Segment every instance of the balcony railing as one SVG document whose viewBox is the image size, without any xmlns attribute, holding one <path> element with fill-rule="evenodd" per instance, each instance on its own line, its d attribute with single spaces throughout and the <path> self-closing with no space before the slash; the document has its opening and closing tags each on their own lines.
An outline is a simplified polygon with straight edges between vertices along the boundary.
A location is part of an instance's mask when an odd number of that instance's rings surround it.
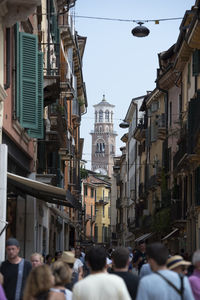
<svg viewBox="0 0 200 300">
<path fill-rule="evenodd" d="M 141 140 L 145 139 L 145 128 L 144 124 L 138 124 L 134 132 L 134 138 L 139 141 L 143 141 Z"/>
<path fill-rule="evenodd" d="M 109 203 L 110 199 L 110 197 L 103 197 L 101 198 L 97 198 L 96 200 L 96 204 L 100 204 L 105 205 Z"/>
<path fill-rule="evenodd" d="M 176 169 L 183 158 L 187 153 L 187 140 L 185 136 L 179 144 L 179 149 L 176 153 L 173 158 L 173 167 L 174 171 Z"/>
</svg>

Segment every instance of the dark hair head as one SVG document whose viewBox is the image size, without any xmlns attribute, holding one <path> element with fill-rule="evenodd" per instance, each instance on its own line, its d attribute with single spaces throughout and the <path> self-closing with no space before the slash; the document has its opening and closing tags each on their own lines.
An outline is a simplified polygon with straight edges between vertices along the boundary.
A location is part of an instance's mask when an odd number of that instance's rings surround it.
<svg viewBox="0 0 200 300">
<path fill-rule="evenodd" d="M 6 242 L 6 247 L 11 246 L 16 246 L 18 249 L 20 246 L 19 241 L 17 239 L 13 238 L 9 238 Z"/>
<path fill-rule="evenodd" d="M 90 249 L 87 254 L 87 261 L 89 264 L 93 272 L 94 271 L 100 271 L 104 269 L 106 265 L 106 252 L 104 248 L 102 247 L 97 246 L 90 248 Z"/>
<path fill-rule="evenodd" d="M 146 241 L 142 240 L 138 242 L 138 246 L 139 245 L 145 244 L 145 242 Z"/>
<path fill-rule="evenodd" d="M 129 260 L 129 250 L 127 248 L 123 247 L 118 247 L 120 248 L 116 248 L 116 249 L 112 254 L 112 258 L 114 262 L 114 266 L 117 268 L 125 268 L 127 264 L 127 263 Z"/>
<path fill-rule="evenodd" d="M 152 258 L 159 266 L 162 266 L 166 264 L 168 257 L 169 253 L 168 250 L 163 244 L 159 243 L 152 243 L 147 246 L 146 253 L 148 258 Z"/>
</svg>

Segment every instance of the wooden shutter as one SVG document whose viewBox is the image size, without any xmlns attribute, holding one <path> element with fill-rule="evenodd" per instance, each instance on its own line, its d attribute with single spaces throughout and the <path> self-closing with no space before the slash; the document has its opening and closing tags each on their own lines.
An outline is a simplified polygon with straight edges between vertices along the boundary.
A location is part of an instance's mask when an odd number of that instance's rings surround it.
<svg viewBox="0 0 200 300">
<path fill-rule="evenodd" d="M 197 76 L 200 72 L 200 49 L 199 51 L 198 49 L 194 51 L 193 53 L 193 57 L 192 72 L 193 76 Z"/>
<path fill-rule="evenodd" d="M 19 88 L 19 93 L 20 109 L 19 107 L 20 115 L 19 120 L 22 127 L 30 129 L 36 129 L 37 127 L 38 98 L 38 44 L 36 35 L 28 34 L 20 31 L 19 36 L 19 51 L 20 49 L 19 58 L 20 66 L 19 83 L 20 81 Z"/>
<path fill-rule="evenodd" d="M 43 54 L 42 52 L 38 52 L 38 106 L 37 115 L 38 117 L 37 128 L 29 131 L 29 135 L 34 138 L 43 139 L 44 137 L 44 123 L 43 116 L 44 106 L 43 81 Z"/>
</svg>

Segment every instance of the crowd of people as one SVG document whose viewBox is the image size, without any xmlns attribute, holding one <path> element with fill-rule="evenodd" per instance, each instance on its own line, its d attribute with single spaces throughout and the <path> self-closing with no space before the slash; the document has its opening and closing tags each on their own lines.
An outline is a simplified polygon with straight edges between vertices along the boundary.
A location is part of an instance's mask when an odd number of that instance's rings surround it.
<svg viewBox="0 0 200 300">
<path fill-rule="evenodd" d="M 30 261 L 19 256 L 20 250 L 19 242 L 15 238 L 11 238 L 6 241 L 6 249 L 7 259 L 1 263 L 0 270 L 0 300 L 98 300 L 110 299 L 121 300 L 128 300 L 132 299 L 141 300 L 195 300 L 200 299 L 200 250 L 195 251 L 190 262 L 188 257 L 184 257 L 184 253 L 172 255 L 166 247 L 161 243 L 146 244 L 143 240 L 139 243 L 138 248 L 133 250 L 131 247 L 119 247 L 107 250 L 101 246 L 93 246 L 87 249 L 77 246 L 69 251 L 60 251 L 56 252 L 54 257 L 49 254 L 45 258 L 39 253 L 33 253 L 30 257 Z"/>
</svg>

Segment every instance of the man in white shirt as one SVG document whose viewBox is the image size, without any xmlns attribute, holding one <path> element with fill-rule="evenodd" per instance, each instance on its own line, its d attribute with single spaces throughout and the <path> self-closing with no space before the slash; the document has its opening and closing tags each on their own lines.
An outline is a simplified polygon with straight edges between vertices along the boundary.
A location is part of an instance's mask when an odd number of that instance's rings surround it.
<svg viewBox="0 0 200 300">
<path fill-rule="evenodd" d="M 116 275 L 112 274 L 108 274 L 106 271 L 106 253 L 103 247 L 92 247 L 86 256 L 86 260 L 91 271 L 90 275 L 85 278 L 74 285 L 73 292 L 73 300 L 102 300 L 106 299 L 125 300 L 131 300 L 130 296 L 123 279 Z"/>
<path fill-rule="evenodd" d="M 166 264 L 168 256 L 168 250 L 163 244 L 159 243 L 154 243 L 147 246 L 147 251 L 146 251 L 149 264 L 150 264 L 151 268 L 154 273 L 143 277 L 140 281 L 136 300 L 161 300 L 159 299 L 166 300 L 178 300 L 182 299 L 187 300 L 194 300 L 191 288 L 187 277 L 182 277 L 178 274 L 174 272 L 167 269 Z"/>
</svg>

